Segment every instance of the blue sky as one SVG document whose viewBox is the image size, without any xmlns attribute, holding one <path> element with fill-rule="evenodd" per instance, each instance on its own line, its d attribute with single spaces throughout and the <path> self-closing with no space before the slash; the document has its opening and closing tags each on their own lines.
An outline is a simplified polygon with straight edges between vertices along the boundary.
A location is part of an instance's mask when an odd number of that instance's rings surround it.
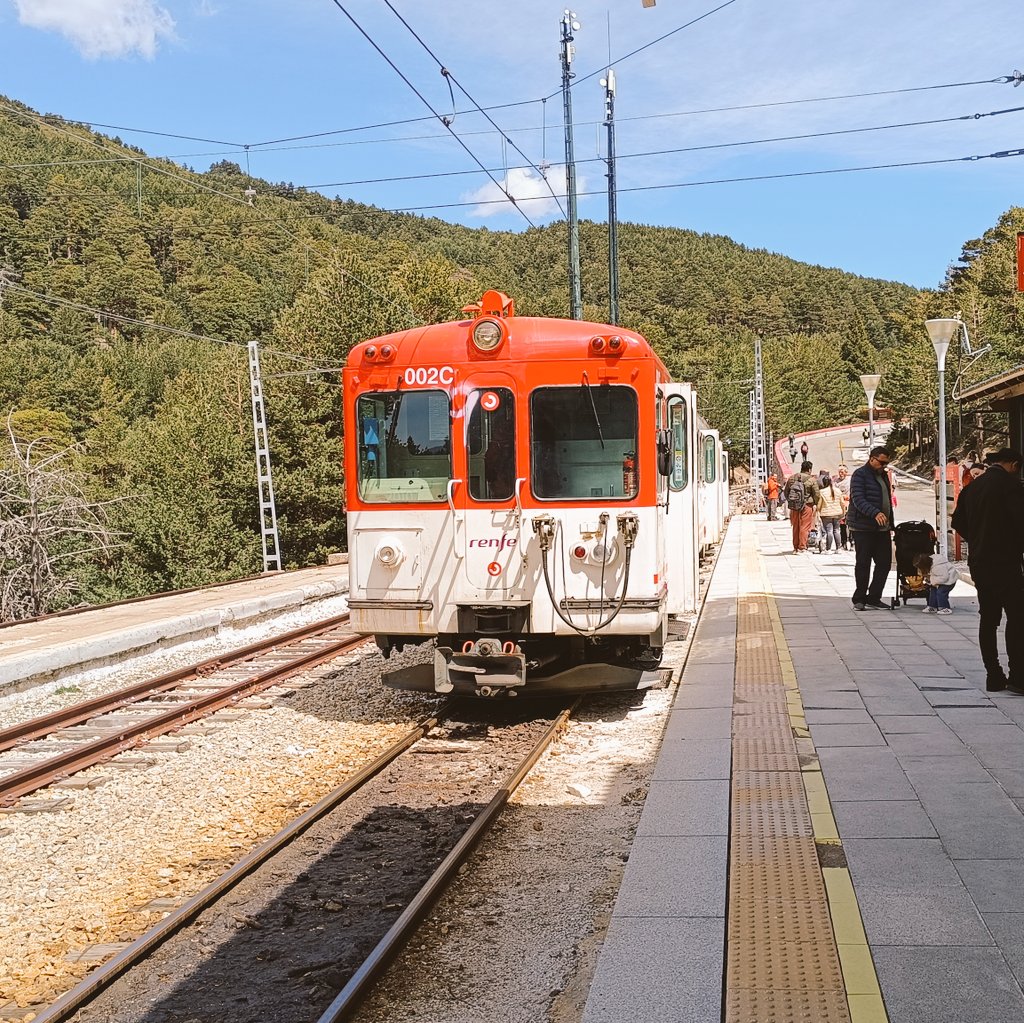
<svg viewBox="0 0 1024 1023">
<path fill-rule="evenodd" d="M 937 287 L 966 241 L 978 237 L 1011 205 L 1024 205 L 1024 157 L 718 184 L 693 184 L 722 178 L 757 177 L 908 162 L 957 160 L 1024 146 L 1024 111 L 977 119 L 848 133 L 861 128 L 963 117 L 1024 106 L 1024 89 L 995 83 L 895 93 L 894 90 L 987 81 L 1024 69 L 1024 5 L 1019 0 L 660 0 L 645 9 L 640 0 L 574 7 L 581 28 L 575 35 L 574 91 L 580 217 L 605 220 L 604 91 L 598 82 L 611 54 L 616 82 L 619 219 L 726 235 L 752 247 L 869 276 Z M 523 230 L 527 221 L 510 204 L 480 205 L 496 194 L 473 160 L 332 0 L 0 0 L 0 92 L 42 112 L 118 127 L 100 130 L 203 171 L 214 161 L 232 159 L 255 175 L 390 208 L 449 206 L 431 212 L 445 218 L 494 229 Z M 564 7 L 546 0 L 391 0 L 391 4 L 479 105 L 520 104 L 491 112 L 500 129 L 564 192 L 559 26 Z M 438 65 L 383 0 L 338 0 L 440 115 L 454 110 Z M 496 178 L 525 162 L 457 89 L 453 129 Z M 535 224 L 561 219 L 547 186 L 534 169 L 509 171 L 509 185 Z M 629 57 L 625 55 L 726 3 L 726 7 Z M 447 176 L 365 184 L 334 184 L 398 176 Z M 731 144 L 794 135 L 816 137 L 754 145 Z M 285 144 L 268 141 L 315 133 L 339 133 Z M 127 128 L 214 140 L 213 143 L 163 137 Z M 822 101 L 824 97 L 884 91 L 887 95 Z"/>
</svg>

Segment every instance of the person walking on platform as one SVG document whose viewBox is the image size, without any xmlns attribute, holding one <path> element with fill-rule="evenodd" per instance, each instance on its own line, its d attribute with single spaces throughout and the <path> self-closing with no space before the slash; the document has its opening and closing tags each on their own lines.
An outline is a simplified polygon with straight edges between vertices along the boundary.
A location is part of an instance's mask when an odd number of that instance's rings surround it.
<svg viewBox="0 0 1024 1023">
<path fill-rule="evenodd" d="M 791 522 L 794 553 L 806 552 L 808 536 L 813 524 L 815 511 L 820 493 L 816 477 L 812 473 L 812 462 L 804 461 L 801 465 L 801 471 L 790 477 L 786 483 L 784 489 Z"/>
<path fill-rule="evenodd" d="M 833 550 L 838 553 L 840 546 L 840 535 L 839 522 L 846 513 L 846 500 L 841 491 L 830 479 L 826 482 L 824 474 L 820 479 L 820 491 L 817 507 L 818 514 L 821 520 L 825 541 L 825 552 Z"/>
<path fill-rule="evenodd" d="M 952 528 L 968 542 L 968 563 L 979 601 L 979 648 L 987 674 L 986 689 L 991 692 L 1007 688 L 1024 695 L 1024 516 L 1024 489 L 1019 478 L 1022 456 L 1016 449 L 1004 448 L 989 457 L 990 467 L 961 492 L 952 519 Z M 998 654 L 997 630 L 1004 612 L 1006 616 L 1005 638 L 1009 677 L 1003 673 Z"/>
<path fill-rule="evenodd" d="M 855 589 L 852 599 L 854 609 L 861 611 L 871 609 L 888 610 L 891 606 L 882 602 L 881 598 L 892 563 L 893 505 L 887 469 L 891 456 L 890 450 L 883 446 L 876 446 L 870 450 L 868 461 L 852 473 L 847 521 L 855 546 Z"/>
<path fill-rule="evenodd" d="M 850 479 L 848 467 L 841 463 L 837 470 L 837 476 L 834 482 L 835 487 L 843 495 L 844 504 L 848 509 L 850 492 Z M 848 529 L 845 511 L 839 524 L 842 546 L 845 551 L 851 547 L 851 541 Z"/>
<path fill-rule="evenodd" d="M 780 490 L 777 475 L 774 473 L 770 474 L 766 483 L 763 488 L 765 496 L 767 508 L 767 521 L 776 521 L 777 517 L 777 512 Z"/>
</svg>

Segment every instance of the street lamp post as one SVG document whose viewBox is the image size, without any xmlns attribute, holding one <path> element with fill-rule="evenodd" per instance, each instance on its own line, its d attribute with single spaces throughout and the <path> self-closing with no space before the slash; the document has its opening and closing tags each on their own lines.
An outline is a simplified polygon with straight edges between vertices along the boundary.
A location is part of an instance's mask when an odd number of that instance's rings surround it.
<svg viewBox="0 0 1024 1023">
<path fill-rule="evenodd" d="M 951 340 L 962 324 L 959 319 L 927 319 L 925 325 L 936 355 L 938 376 L 938 428 L 939 506 L 938 510 L 940 551 L 943 555 L 947 554 L 948 509 L 947 504 L 946 436 L 946 422 L 944 380 L 946 354 Z"/>
<path fill-rule="evenodd" d="M 864 374 L 859 377 L 866 395 L 868 406 L 868 453 L 874 446 L 873 418 L 874 402 L 874 398 L 881 378 L 881 374 Z"/>
</svg>

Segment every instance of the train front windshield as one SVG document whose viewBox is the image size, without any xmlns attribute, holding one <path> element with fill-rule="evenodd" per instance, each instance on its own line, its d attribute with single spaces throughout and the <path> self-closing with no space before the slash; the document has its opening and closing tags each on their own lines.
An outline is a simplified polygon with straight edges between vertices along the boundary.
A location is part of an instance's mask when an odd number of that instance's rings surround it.
<svg viewBox="0 0 1024 1023">
<path fill-rule="evenodd" d="M 356 410 L 359 449 L 358 480 L 360 499 L 369 503 L 439 502 L 446 500 L 447 486 L 452 475 L 450 401 L 447 392 L 436 390 L 367 393 L 359 397 Z"/>
<path fill-rule="evenodd" d="M 637 453 L 638 449 L 638 407 L 636 392 L 630 387 L 607 385 L 593 386 L 585 383 L 579 386 L 539 388 L 531 394 L 531 484 L 534 495 L 542 499 L 591 500 L 596 498 L 631 499 L 638 493 Z"/>
</svg>

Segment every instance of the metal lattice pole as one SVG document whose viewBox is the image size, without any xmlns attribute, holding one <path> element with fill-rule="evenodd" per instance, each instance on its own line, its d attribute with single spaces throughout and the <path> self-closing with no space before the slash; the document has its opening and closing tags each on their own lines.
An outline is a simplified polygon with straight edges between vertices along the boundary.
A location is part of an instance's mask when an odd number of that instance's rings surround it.
<svg viewBox="0 0 1024 1023">
<path fill-rule="evenodd" d="M 281 571 L 280 551 L 265 411 L 262 389 L 257 341 L 249 341 L 248 346 L 251 394 L 260 512 L 264 572 Z"/>
<path fill-rule="evenodd" d="M 614 107 L 616 83 L 614 69 L 610 68 L 605 79 L 601 80 L 606 90 L 605 124 L 607 129 L 608 231 L 609 294 L 609 323 L 618 325 L 619 319 L 617 222 Z"/>
<path fill-rule="evenodd" d="M 753 420 L 755 441 L 755 446 L 752 453 L 752 461 L 756 474 L 758 493 L 762 493 L 768 477 L 768 460 L 766 448 L 766 433 L 763 382 L 762 343 L 760 337 L 755 337 L 755 367 Z"/>
</svg>

